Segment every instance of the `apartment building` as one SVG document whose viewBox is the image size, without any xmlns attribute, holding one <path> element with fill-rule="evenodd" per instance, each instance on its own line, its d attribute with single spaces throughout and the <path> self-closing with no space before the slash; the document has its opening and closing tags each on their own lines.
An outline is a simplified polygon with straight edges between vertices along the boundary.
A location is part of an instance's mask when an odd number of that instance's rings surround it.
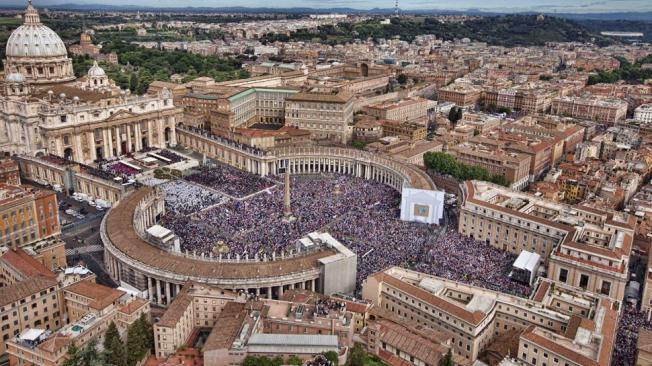
<svg viewBox="0 0 652 366">
<path fill-rule="evenodd" d="M 593 97 L 575 97 L 565 96 L 552 99 L 551 109 L 551 113 L 554 114 L 606 123 L 614 124 L 626 117 L 627 109 L 628 105 L 626 101 L 618 99 L 612 99 Z"/>
<path fill-rule="evenodd" d="M 17 186 L 21 185 L 19 168 L 17 164 L 14 160 L 10 159 L 0 159 L 0 183 L 3 183 L 9 185 Z"/>
<path fill-rule="evenodd" d="M 392 319 L 414 322 L 418 325 L 431 328 L 449 337 L 456 364 L 471 364 L 477 360 L 481 352 L 504 334 L 511 332 L 519 332 L 519 355 L 511 355 L 521 363 L 529 365 L 610 365 L 617 320 L 617 305 L 607 297 L 595 295 L 578 288 L 546 280 L 538 281 L 533 296 L 528 299 L 463 284 L 453 281 L 397 267 L 393 267 L 370 276 L 363 283 L 363 298 L 371 301 Z"/>
<path fill-rule="evenodd" d="M 624 213 L 599 210 L 584 206 L 572 206 L 553 202 L 529 194 L 517 192 L 485 182 L 475 181 L 466 181 L 463 186 L 463 199 L 458 230 L 462 235 L 469 236 L 506 251 L 517 254 L 524 250 L 538 253 L 544 262 L 548 263 L 548 278 L 593 292 L 605 295 L 622 301 L 628 276 L 628 267 L 636 221 L 634 217 Z"/>
<path fill-rule="evenodd" d="M 433 329 L 414 321 L 400 319 L 389 312 L 374 307 L 369 316 L 369 323 L 366 334 L 367 342 L 367 352 L 376 355 L 390 365 L 399 365 L 406 364 L 423 366 L 428 365 L 440 365 L 447 355 L 452 343 L 450 335 Z"/>
<path fill-rule="evenodd" d="M 309 131 L 313 139 L 320 140 L 330 140 L 345 143 L 351 139 L 353 128 L 353 96 L 347 92 L 327 89 L 314 88 L 310 91 L 298 93 L 286 99 L 285 110 L 285 125 Z"/>
<path fill-rule="evenodd" d="M 57 199 L 54 192 L 23 186 L 13 186 L 5 184 L 0 184 L 0 245 L 15 246 L 24 246 L 60 233 Z"/>
<path fill-rule="evenodd" d="M 634 120 L 640 121 L 646 123 L 652 123 L 652 104 L 645 104 L 638 106 L 634 111 Z"/>
<path fill-rule="evenodd" d="M 63 295 L 65 301 L 66 323 L 73 323 L 92 312 L 96 311 L 100 311 L 109 305 L 114 303 L 126 293 L 122 291 L 97 284 L 93 281 L 86 280 L 82 280 L 62 289 Z"/>
<path fill-rule="evenodd" d="M 1 287 L 2 296 L 0 298 L 0 334 L 1 338 L 0 347 L 0 356 L 7 351 L 6 344 L 10 339 L 17 336 L 24 330 L 30 328 L 40 328 L 53 331 L 63 325 L 63 311 L 58 282 L 53 276 L 36 275 L 29 278 L 7 286 Z"/>
<path fill-rule="evenodd" d="M 346 347 L 353 343 L 354 326 L 353 317 L 340 302 L 324 297 L 313 299 L 316 301 L 308 301 L 292 302 L 272 300 L 265 300 L 264 303 L 267 310 L 266 315 L 263 319 L 263 333 L 270 334 L 298 334 L 331 335 L 337 336 L 340 346 Z"/>
<path fill-rule="evenodd" d="M 525 188 L 529 181 L 530 156 L 524 154 L 512 152 L 507 152 L 503 150 L 488 150 L 480 145 L 466 144 L 463 144 L 449 148 L 449 153 L 454 156 L 457 161 L 468 165 L 479 166 L 486 169 L 491 175 L 501 175 L 505 177 L 510 184 L 510 188 L 516 190 L 521 190 Z"/>
<path fill-rule="evenodd" d="M 369 115 L 381 120 L 388 120 L 406 122 L 410 121 L 414 122 L 418 122 L 425 125 L 427 121 L 427 112 L 430 101 L 420 97 L 414 97 L 412 98 L 407 98 L 397 101 L 390 101 L 374 104 L 364 107 L 364 111 Z"/>
<path fill-rule="evenodd" d="M 462 108 L 468 108 L 473 107 L 480 101 L 482 90 L 478 87 L 474 85 L 466 83 L 453 83 L 438 90 L 438 103 L 447 102 L 451 102 Z"/>
<path fill-rule="evenodd" d="M 143 299 L 131 297 L 124 292 L 116 290 L 122 295 L 118 298 L 115 297 L 110 288 L 95 284 L 96 288 L 92 290 L 99 295 L 95 304 L 88 313 L 75 321 L 65 325 L 57 330 L 49 330 L 37 327 L 25 329 L 16 336 L 9 339 L 6 344 L 9 357 L 10 365 L 59 366 L 65 361 L 68 349 L 73 344 L 80 350 L 91 340 L 95 340 L 101 343 L 104 334 L 113 321 L 118 327 L 118 331 L 122 334 L 143 314 L 149 315 L 149 302 Z M 107 297 L 98 294 L 106 291 Z M 83 280 L 79 283 L 88 282 L 90 280 Z"/>
<path fill-rule="evenodd" d="M 0 257 L 0 288 L 22 282 L 34 276 L 43 276 L 53 278 L 55 277 L 54 273 L 34 257 L 21 248 L 8 248 Z"/>
<path fill-rule="evenodd" d="M 493 88 L 482 91 L 483 104 L 488 107 L 507 108 L 513 111 L 522 111 L 530 114 L 546 112 L 550 106 L 555 93 L 549 90 L 534 88 Z"/>
<path fill-rule="evenodd" d="M 553 161 L 553 153 L 555 150 L 560 157 L 563 149 L 563 141 L 558 142 L 554 145 L 549 139 L 545 138 L 530 139 L 525 136 L 506 133 L 500 133 L 496 136 L 488 137 L 480 136 L 476 136 L 469 138 L 469 142 L 473 144 L 482 146 L 482 147 L 491 151 L 498 150 L 503 150 L 510 153 L 524 154 L 530 157 L 529 176 L 529 181 L 532 182 L 542 176 L 551 168 Z"/>
<path fill-rule="evenodd" d="M 244 298 L 240 297 L 234 292 L 201 284 L 189 282 L 183 286 L 180 292 L 176 295 L 159 322 L 154 325 L 155 353 L 157 357 L 166 357 L 175 353 L 180 346 L 184 345 L 196 327 L 214 327 L 219 316 L 227 302 L 239 300 L 244 302 Z"/>
<path fill-rule="evenodd" d="M 383 133 L 383 137 L 396 136 L 402 139 L 412 142 L 420 141 L 425 139 L 427 135 L 427 127 L 424 125 L 412 122 L 401 122 L 393 120 L 381 120 L 379 122 L 382 128 Z"/>
</svg>

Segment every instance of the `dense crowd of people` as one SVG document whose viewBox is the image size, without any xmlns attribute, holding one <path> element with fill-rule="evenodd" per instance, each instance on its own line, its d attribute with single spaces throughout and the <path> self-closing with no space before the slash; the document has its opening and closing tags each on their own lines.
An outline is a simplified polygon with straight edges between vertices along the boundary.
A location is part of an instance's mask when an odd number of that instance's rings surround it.
<svg viewBox="0 0 652 366">
<path fill-rule="evenodd" d="M 648 321 L 644 313 L 638 312 L 634 309 L 627 307 L 622 312 L 617 330 L 612 357 L 612 365 L 617 366 L 631 366 L 635 365 L 638 336 L 640 328 L 652 331 L 652 322 Z"/>
<path fill-rule="evenodd" d="M 450 229 L 437 239 L 429 249 L 422 261 L 414 266 L 414 270 L 481 287 L 525 297 L 530 293 L 530 287 L 509 279 L 508 275 L 516 256 L 487 244 L 458 234 L 454 229 Z"/>
<path fill-rule="evenodd" d="M 221 163 L 215 163 L 208 165 L 204 165 L 195 172 L 186 177 L 187 180 L 203 185 L 237 198 L 245 197 L 256 192 L 272 187 L 276 183 L 258 176 Z"/>
<path fill-rule="evenodd" d="M 186 160 L 186 159 L 179 155 L 178 154 L 166 149 L 163 149 L 156 153 L 156 155 L 158 155 L 167 159 L 169 159 L 171 164 L 177 163 Z"/>
<path fill-rule="evenodd" d="M 188 215 L 199 211 L 210 206 L 226 202 L 229 198 L 201 187 L 182 180 L 176 180 L 161 184 L 161 187 L 166 195 L 165 205 L 168 212 L 177 215 Z"/>
<path fill-rule="evenodd" d="M 110 171 L 112 173 L 118 176 L 129 177 L 131 177 L 139 173 L 140 173 L 140 171 L 136 169 L 124 164 L 120 162 L 117 162 L 106 166 L 106 169 Z"/>
<path fill-rule="evenodd" d="M 358 289 L 364 278 L 375 272 L 391 266 L 403 266 L 435 275 L 483 287 L 525 296 L 529 293 L 529 287 L 508 280 L 507 274 L 515 257 L 489 245 L 462 237 L 453 230 L 442 232 L 439 226 L 401 221 L 399 208 L 400 194 L 384 184 L 348 176 L 324 175 L 292 176 L 291 185 L 291 208 L 295 221 L 284 221 L 282 182 L 270 189 L 266 188 L 267 180 L 238 187 L 225 177 L 219 178 L 217 190 L 226 190 L 223 186 L 245 189 L 237 192 L 229 191 L 235 195 L 249 194 L 257 187 L 264 192 L 243 200 L 232 199 L 199 212 L 203 208 L 216 204 L 215 198 L 185 182 L 165 183 L 164 189 L 172 191 L 172 198 L 167 199 L 168 213 L 161 220 L 163 225 L 172 230 L 181 238 L 183 251 L 210 256 L 226 255 L 248 257 L 276 254 L 297 249 L 296 241 L 314 231 L 327 231 L 358 255 Z M 249 183 L 257 178 L 244 173 Z M 220 175 L 209 169 L 205 176 Z M 210 179 L 205 179 L 202 183 L 210 187 Z M 271 177 L 280 182 L 283 177 Z"/>
</svg>

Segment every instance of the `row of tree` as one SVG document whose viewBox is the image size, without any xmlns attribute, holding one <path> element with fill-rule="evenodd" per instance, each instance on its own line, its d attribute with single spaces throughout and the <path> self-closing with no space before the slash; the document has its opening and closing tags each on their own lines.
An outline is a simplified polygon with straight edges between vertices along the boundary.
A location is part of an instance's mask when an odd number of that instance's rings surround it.
<svg viewBox="0 0 652 366">
<path fill-rule="evenodd" d="M 146 357 L 149 351 L 153 349 L 154 343 L 152 325 L 143 313 L 140 318 L 133 324 L 129 328 L 127 332 L 127 339 L 126 344 L 121 338 L 118 330 L 114 322 L 111 322 L 105 333 L 102 352 L 97 352 L 97 344 L 95 340 L 89 341 L 83 349 L 79 349 L 73 344 L 70 345 L 67 352 L 68 358 L 62 366 L 133 366 Z"/>
<path fill-rule="evenodd" d="M 494 174 L 489 173 L 486 169 L 475 165 L 468 165 L 457 161 L 452 155 L 442 152 L 429 152 L 424 155 L 424 164 L 429 169 L 443 175 L 449 175 L 458 180 L 482 180 L 505 186 L 509 186 L 509 182 L 504 175 Z"/>
</svg>

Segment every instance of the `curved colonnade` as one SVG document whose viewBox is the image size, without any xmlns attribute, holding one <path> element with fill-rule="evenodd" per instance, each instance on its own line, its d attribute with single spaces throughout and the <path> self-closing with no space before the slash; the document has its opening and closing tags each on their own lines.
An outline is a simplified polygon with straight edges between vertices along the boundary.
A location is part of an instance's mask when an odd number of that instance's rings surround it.
<svg viewBox="0 0 652 366">
<path fill-rule="evenodd" d="M 226 289 L 241 290 L 270 298 L 279 298 L 284 290 L 298 288 L 320 291 L 320 278 L 324 275 L 319 259 L 333 255 L 335 251 L 326 247 L 297 255 L 258 259 L 206 258 L 165 251 L 146 241 L 143 234 L 145 229 L 155 224 L 164 210 L 164 194 L 157 188 L 144 187 L 130 194 L 108 212 L 101 223 L 101 236 L 105 250 L 105 265 L 112 278 L 119 283 L 125 283 L 146 293 L 150 300 L 161 305 L 167 305 L 187 280 L 215 285 Z M 381 182 L 401 191 L 403 187 L 433 189 L 434 185 L 428 176 L 418 168 L 366 152 L 343 148 L 321 147 L 286 147 L 264 152 L 185 128 L 178 128 L 177 133 L 179 143 L 211 158 L 259 175 L 278 174 L 288 168 L 295 174 L 305 174 L 326 172 L 352 175 Z"/>
</svg>

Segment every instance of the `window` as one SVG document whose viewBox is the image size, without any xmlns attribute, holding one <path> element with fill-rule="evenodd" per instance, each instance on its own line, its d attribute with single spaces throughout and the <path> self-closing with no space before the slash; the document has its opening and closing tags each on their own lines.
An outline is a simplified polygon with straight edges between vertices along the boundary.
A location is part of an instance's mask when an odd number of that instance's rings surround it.
<svg viewBox="0 0 652 366">
<path fill-rule="evenodd" d="M 587 275 L 583 274 L 581 274 L 580 277 L 579 287 L 586 289 L 588 285 L 589 279 L 589 278 Z"/>
<path fill-rule="evenodd" d="M 559 281 L 566 283 L 568 274 L 568 270 L 563 268 L 561 269 L 560 270 L 559 277 Z"/>
<path fill-rule="evenodd" d="M 607 281 L 603 281 L 602 284 L 600 292 L 605 295 L 609 296 L 610 294 L 611 283 Z"/>
</svg>

